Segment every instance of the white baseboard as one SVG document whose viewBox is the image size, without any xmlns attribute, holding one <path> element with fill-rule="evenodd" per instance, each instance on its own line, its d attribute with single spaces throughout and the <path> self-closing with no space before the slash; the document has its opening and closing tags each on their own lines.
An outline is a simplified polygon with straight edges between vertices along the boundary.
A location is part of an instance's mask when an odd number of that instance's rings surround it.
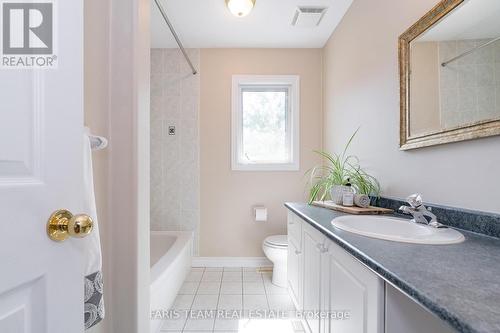
<svg viewBox="0 0 500 333">
<path fill-rule="evenodd" d="M 268 259 L 264 257 L 192 257 L 192 266 L 195 267 L 271 267 L 272 263 Z"/>
</svg>

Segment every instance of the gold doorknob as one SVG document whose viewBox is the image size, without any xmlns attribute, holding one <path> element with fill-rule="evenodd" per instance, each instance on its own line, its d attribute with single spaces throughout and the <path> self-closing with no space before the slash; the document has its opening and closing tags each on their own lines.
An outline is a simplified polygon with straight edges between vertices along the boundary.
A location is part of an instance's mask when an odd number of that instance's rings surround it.
<svg viewBox="0 0 500 333">
<path fill-rule="evenodd" d="M 51 215 L 47 223 L 47 234 L 51 240 L 59 242 L 65 241 L 68 237 L 82 238 L 87 236 L 92 232 L 94 223 L 90 216 L 83 214 L 74 215 L 67 210 L 58 210 Z"/>
</svg>

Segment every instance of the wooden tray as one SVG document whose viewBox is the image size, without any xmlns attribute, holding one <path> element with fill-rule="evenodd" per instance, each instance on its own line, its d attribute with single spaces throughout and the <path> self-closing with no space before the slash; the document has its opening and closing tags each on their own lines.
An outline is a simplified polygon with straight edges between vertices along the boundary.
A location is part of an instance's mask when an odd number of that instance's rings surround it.
<svg viewBox="0 0 500 333">
<path fill-rule="evenodd" d="M 314 201 L 312 204 L 316 206 L 351 214 L 364 215 L 389 214 L 394 212 L 392 209 L 370 206 L 366 208 L 361 208 L 356 206 L 350 207 L 335 204 L 331 201 Z"/>
</svg>

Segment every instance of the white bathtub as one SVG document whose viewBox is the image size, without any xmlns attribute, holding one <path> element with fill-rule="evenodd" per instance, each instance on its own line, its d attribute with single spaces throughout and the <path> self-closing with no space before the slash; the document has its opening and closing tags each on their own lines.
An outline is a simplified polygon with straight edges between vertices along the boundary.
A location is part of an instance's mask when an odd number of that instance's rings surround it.
<svg viewBox="0 0 500 333">
<path fill-rule="evenodd" d="M 150 245 L 151 275 L 150 296 L 151 302 L 150 306 L 152 311 L 159 310 L 167 310 L 171 307 L 176 296 L 191 267 L 192 232 L 152 231 Z M 151 322 L 151 333 L 156 333 L 160 330 L 161 320 L 152 319 Z"/>
</svg>

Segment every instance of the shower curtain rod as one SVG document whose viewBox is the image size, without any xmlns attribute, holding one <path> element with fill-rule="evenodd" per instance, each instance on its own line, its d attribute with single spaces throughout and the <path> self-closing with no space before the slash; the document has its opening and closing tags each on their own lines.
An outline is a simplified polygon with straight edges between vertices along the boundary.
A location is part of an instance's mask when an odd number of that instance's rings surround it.
<svg viewBox="0 0 500 333">
<path fill-rule="evenodd" d="M 491 40 L 473 48 L 453 58 L 446 61 L 441 64 L 442 67 L 446 67 L 449 64 L 470 54 L 478 50 L 490 45 L 499 40 L 500 40 L 500 37 L 498 37 Z"/>
<path fill-rule="evenodd" d="M 170 30 L 180 49 L 184 57 L 192 70 L 192 74 L 195 75 L 199 72 L 195 69 L 195 68 L 190 59 L 184 48 L 182 43 L 173 26 L 167 16 L 165 11 L 163 7 L 160 3 L 159 0 L 154 0 L 158 8 L 166 23 Z"/>
</svg>

